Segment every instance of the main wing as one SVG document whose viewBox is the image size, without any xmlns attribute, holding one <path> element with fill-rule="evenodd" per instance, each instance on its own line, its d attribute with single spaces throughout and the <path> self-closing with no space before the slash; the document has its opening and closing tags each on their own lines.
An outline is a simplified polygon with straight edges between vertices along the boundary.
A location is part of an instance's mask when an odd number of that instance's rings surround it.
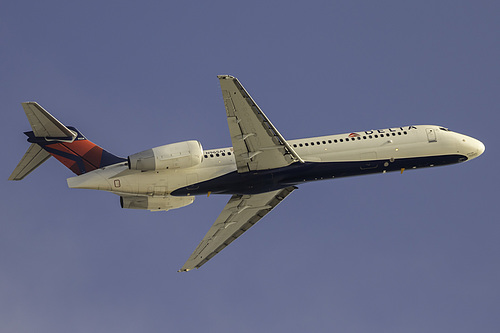
<svg viewBox="0 0 500 333">
<path fill-rule="evenodd" d="M 198 246 L 186 262 L 179 272 L 188 271 L 194 268 L 199 268 L 246 231 L 274 208 L 297 187 L 292 186 L 280 190 L 252 195 L 233 195 L 221 213 Z"/>
<path fill-rule="evenodd" d="M 258 106 L 241 84 L 235 77 L 227 75 L 218 76 L 220 81 L 234 153 L 238 172 L 240 173 L 258 170 L 264 170 L 283 167 L 297 161 L 304 162 L 274 126 Z"/>
</svg>

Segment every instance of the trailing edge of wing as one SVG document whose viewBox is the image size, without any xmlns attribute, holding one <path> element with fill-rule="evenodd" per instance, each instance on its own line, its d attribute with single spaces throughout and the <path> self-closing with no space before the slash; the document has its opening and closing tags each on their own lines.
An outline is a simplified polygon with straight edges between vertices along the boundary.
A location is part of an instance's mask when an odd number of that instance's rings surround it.
<svg viewBox="0 0 500 333">
<path fill-rule="evenodd" d="M 260 170 L 264 170 L 282 167 L 298 161 L 303 163 L 303 161 L 262 111 L 238 80 L 237 78 L 227 75 L 218 75 L 219 78 L 226 110 L 229 129 L 233 146 L 237 169 L 239 173 Z"/>
<path fill-rule="evenodd" d="M 30 146 L 13 172 L 9 178 L 9 180 L 21 180 L 24 178 L 35 169 L 47 160 L 51 155 L 38 145 L 33 143 Z"/>
<path fill-rule="evenodd" d="M 179 271 L 180 272 L 188 271 L 194 268 L 199 268 L 251 227 L 274 208 L 297 187 L 292 186 L 280 190 L 252 195 L 233 195 L 221 213 L 202 240 L 190 257 Z"/>
</svg>

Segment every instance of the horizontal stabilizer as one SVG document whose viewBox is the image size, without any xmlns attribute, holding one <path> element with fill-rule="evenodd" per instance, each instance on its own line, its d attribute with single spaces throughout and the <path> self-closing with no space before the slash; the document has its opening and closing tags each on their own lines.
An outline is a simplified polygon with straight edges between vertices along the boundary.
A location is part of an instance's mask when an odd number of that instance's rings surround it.
<svg viewBox="0 0 500 333">
<path fill-rule="evenodd" d="M 21 180 L 25 177 L 49 158 L 52 156 L 38 145 L 33 143 L 29 148 L 9 178 L 9 180 Z"/>
<path fill-rule="evenodd" d="M 24 102 L 26 103 L 21 103 L 32 128 L 34 133 L 36 137 L 45 138 L 49 137 L 56 138 L 75 138 L 76 134 L 69 129 L 44 109 L 38 103 L 34 102 Z"/>
</svg>

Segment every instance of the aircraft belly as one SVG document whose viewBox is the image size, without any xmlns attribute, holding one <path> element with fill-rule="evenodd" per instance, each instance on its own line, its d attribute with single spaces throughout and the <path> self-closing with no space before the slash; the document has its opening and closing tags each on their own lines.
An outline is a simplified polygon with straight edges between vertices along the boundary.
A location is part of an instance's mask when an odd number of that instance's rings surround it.
<svg viewBox="0 0 500 333">
<path fill-rule="evenodd" d="M 254 194 L 272 191 L 289 186 L 313 181 L 369 174 L 399 171 L 403 169 L 413 169 L 458 163 L 468 159 L 463 155 L 456 154 L 395 159 L 381 159 L 369 161 L 317 162 L 295 163 L 286 167 L 255 172 L 241 173 L 234 171 L 219 177 L 175 190 L 170 194 L 179 196 L 192 195 L 200 195 L 209 193 L 218 194 Z M 367 168 L 367 162 L 370 162 L 373 167 Z"/>
<path fill-rule="evenodd" d="M 125 173 L 119 173 L 110 177 L 109 180 L 112 185 L 111 192 L 119 194 L 129 194 L 155 196 L 165 196 L 180 188 L 196 188 L 198 183 L 206 181 L 211 179 L 216 178 L 235 170 L 234 166 L 230 167 L 222 166 L 224 167 L 190 168 L 162 171 L 153 171 L 143 172 L 133 171 Z"/>
</svg>

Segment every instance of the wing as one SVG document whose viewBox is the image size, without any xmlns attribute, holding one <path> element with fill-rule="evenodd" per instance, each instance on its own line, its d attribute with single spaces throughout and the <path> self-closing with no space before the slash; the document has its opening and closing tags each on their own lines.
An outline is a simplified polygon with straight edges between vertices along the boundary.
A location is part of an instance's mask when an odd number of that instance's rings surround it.
<svg viewBox="0 0 500 333">
<path fill-rule="evenodd" d="M 273 125 L 236 78 L 228 75 L 218 75 L 220 81 L 234 153 L 238 172 L 241 173 L 250 171 L 272 169 L 286 166 L 294 162 L 299 161 L 303 163 L 303 161 Z"/>
<path fill-rule="evenodd" d="M 188 271 L 194 268 L 199 268 L 246 231 L 274 208 L 297 187 L 288 187 L 284 189 L 253 195 L 233 195 L 213 225 L 179 272 Z"/>
<path fill-rule="evenodd" d="M 21 180 L 24 178 L 35 169 L 52 156 L 42 148 L 38 144 L 32 143 L 21 160 L 9 178 L 9 180 Z"/>
</svg>

